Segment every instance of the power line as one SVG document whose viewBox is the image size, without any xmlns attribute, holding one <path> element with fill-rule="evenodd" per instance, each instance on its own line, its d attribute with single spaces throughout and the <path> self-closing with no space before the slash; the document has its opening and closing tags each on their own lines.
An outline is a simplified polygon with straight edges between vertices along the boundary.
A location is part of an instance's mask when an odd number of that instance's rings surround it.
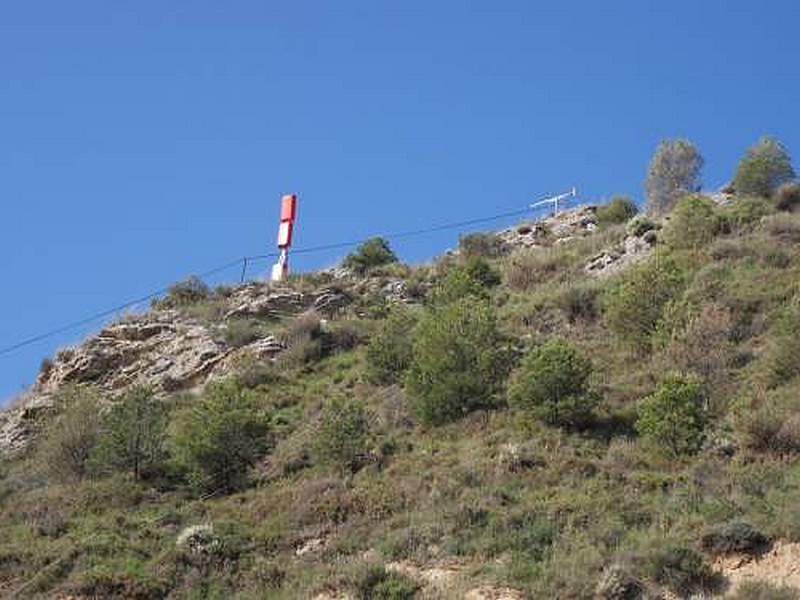
<svg viewBox="0 0 800 600">
<path fill-rule="evenodd" d="M 51 330 L 22 340 L 9 346 L 0 349 L 0 356 L 4 356 L 22 348 L 91 323 L 162 295 L 170 291 L 168 286 L 149 293 L 143 296 Z M 400 239 L 422 235 L 494 221 L 531 212 L 530 206 L 522 209 L 500 213 L 491 216 L 438 225 L 426 228 L 402 232 L 398 232 L 382 235 L 386 239 Z M 202 279 L 237 266 L 242 265 L 242 279 L 243 281 L 249 261 L 268 259 L 277 257 L 278 253 L 265 254 L 243 257 L 198 274 L 198 278 Z M 293 254 L 307 254 L 356 246 L 362 244 L 367 238 L 360 240 L 334 243 L 297 249 L 293 250 Z"/>
</svg>

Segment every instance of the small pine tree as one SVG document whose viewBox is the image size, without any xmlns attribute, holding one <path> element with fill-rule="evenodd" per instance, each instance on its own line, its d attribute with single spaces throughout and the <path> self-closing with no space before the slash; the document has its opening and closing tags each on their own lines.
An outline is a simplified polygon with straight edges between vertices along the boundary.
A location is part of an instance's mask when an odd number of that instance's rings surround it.
<svg viewBox="0 0 800 600">
<path fill-rule="evenodd" d="M 591 362 L 572 345 L 563 339 L 551 339 L 526 355 L 517 371 L 513 375 L 509 390 L 509 401 L 510 405 L 537 419 L 550 425 L 567 426 L 576 426 L 585 423 L 589 418 L 599 398 L 589 387 L 589 378 L 592 372 Z"/>
<path fill-rule="evenodd" d="M 248 470 L 264 455 L 270 444 L 268 436 L 270 428 L 269 418 L 261 412 L 250 394 L 234 380 L 227 380 L 210 385 L 202 398 L 194 402 L 179 413 L 170 433 L 171 447 L 178 465 L 188 473 L 190 482 L 201 490 L 230 492 L 245 486 Z"/>
<path fill-rule="evenodd" d="M 416 315 L 406 307 L 399 306 L 393 308 L 387 317 L 379 325 L 376 332 L 372 336 L 366 349 L 367 375 L 368 379 L 374 383 L 388 385 L 398 382 L 411 363 L 412 355 L 412 331 L 417 322 Z"/>
<path fill-rule="evenodd" d="M 445 305 L 435 307 L 428 312 L 415 330 L 411 367 L 406 376 L 406 382 L 416 413 L 423 422 L 430 424 L 441 424 L 455 419 L 490 402 L 506 372 L 506 365 L 500 347 L 500 338 L 494 313 L 488 302 L 474 296 L 466 296 Z"/>
<path fill-rule="evenodd" d="M 385 239 L 381 237 L 374 237 L 364 242 L 352 253 L 345 258 L 342 264 L 346 268 L 350 269 L 354 272 L 360 274 L 364 274 L 372 268 L 396 262 L 398 260 L 396 256 Z"/>
<path fill-rule="evenodd" d="M 656 150 L 650 163 L 645 184 L 648 210 L 651 214 L 663 214 L 669 211 L 677 200 L 685 195 L 697 192 L 701 189 L 700 175 L 704 162 L 703 158 L 696 147 L 687 139 L 663 140 Z"/>
<path fill-rule="evenodd" d="M 318 463 L 335 465 L 344 470 L 355 472 L 363 463 L 368 451 L 369 429 L 365 411 L 360 403 L 354 401 L 348 402 L 335 400 L 324 410 L 314 449 Z"/>
<path fill-rule="evenodd" d="M 167 422 L 168 411 L 165 403 L 156 399 L 150 389 L 145 387 L 134 387 L 109 411 L 104 420 L 103 434 L 93 452 L 91 461 L 94 469 L 100 472 L 123 470 L 129 472 L 136 481 L 157 474 L 166 462 L 167 454 L 164 440 Z"/>
<path fill-rule="evenodd" d="M 695 453 L 700 447 L 704 437 L 707 418 L 705 409 L 706 397 L 701 381 L 695 377 L 673 374 L 666 379 L 653 394 L 642 400 L 637 411 L 636 430 L 644 437 L 673 456 Z"/>
<path fill-rule="evenodd" d="M 780 141 L 772 137 L 764 136 L 754 145 L 749 148 L 737 167 L 733 182 L 734 191 L 739 195 L 748 195 L 766 197 L 772 196 L 781 185 L 794 179 L 795 174 L 788 151 Z"/>
<path fill-rule="evenodd" d="M 722 225 L 721 217 L 714 202 L 701 196 L 694 195 L 685 197 L 679 200 L 672 212 L 671 217 L 664 231 L 664 241 L 673 248 L 696 249 L 709 243 L 721 231 Z"/>
</svg>

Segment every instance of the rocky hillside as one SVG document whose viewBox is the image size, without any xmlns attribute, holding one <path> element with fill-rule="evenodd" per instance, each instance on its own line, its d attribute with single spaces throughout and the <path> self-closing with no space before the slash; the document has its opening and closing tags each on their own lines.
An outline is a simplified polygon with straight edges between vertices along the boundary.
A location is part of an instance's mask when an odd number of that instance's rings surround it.
<svg viewBox="0 0 800 600">
<path fill-rule="evenodd" d="M 433 598 L 510 599 L 533 598 L 795 598 L 800 591 L 790 565 L 800 539 L 798 465 L 800 450 L 800 336 L 800 219 L 792 203 L 730 192 L 724 199 L 688 196 L 656 217 L 644 217 L 624 198 L 602 206 L 586 206 L 497 232 L 463 235 L 458 248 L 424 266 L 401 265 L 383 240 L 365 243 L 339 269 L 295 276 L 282 285 L 257 282 L 212 290 L 195 279 L 177 284 L 145 313 L 127 315 L 45 363 L 33 388 L 0 418 L 0 596 L 40 598 Z"/>
</svg>

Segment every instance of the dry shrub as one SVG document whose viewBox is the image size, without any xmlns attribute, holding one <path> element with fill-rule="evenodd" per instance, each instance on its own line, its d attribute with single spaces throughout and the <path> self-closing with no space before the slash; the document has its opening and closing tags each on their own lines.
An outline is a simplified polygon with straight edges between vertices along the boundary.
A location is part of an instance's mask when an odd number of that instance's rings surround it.
<svg viewBox="0 0 800 600">
<path fill-rule="evenodd" d="M 800 207 L 800 183 L 796 182 L 789 182 L 780 186 L 774 196 L 775 206 L 778 210 L 789 211 L 793 211 Z"/>
<path fill-rule="evenodd" d="M 727 369 L 735 349 L 732 339 L 734 324 L 729 308 L 715 304 L 705 304 L 696 315 L 689 318 L 684 328 L 673 335 L 666 348 L 664 356 L 670 368 L 682 371 L 691 371 L 699 375 L 713 388 L 727 380 Z"/>
<path fill-rule="evenodd" d="M 308 311 L 296 317 L 285 331 L 279 337 L 280 341 L 288 348 L 277 357 L 276 364 L 285 368 L 298 367 L 318 359 L 322 353 L 321 338 L 322 334 L 321 319 L 315 311 Z"/>
<path fill-rule="evenodd" d="M 764 226 L 769 234 L 784 241 L 795 243 L 800 241 L 800 219 L 794 215 L 783 213 L 769 216 L 764 218 Z"/>
<path fill-rule="evenodd" d="M 508 258 L 505 264 L 505 280 L 510 288 L 520 291 L 527 291 L 542 283 L 565 266 L 567 262 L 566 254 L 557 249 L 534 249 L 517 252 Z"/>
<path fill-rule="evenodd" d="M 800 414 L 797 400 L 793 391 L 784 389 L 768 392 L 758 389 L 750 393 L 750 397 L 738 403 L 733 413 L 733 422 L 735 431 L 741 446 L 749 451 L 779 455 L 792 455 L 800 452 Z"/>
</svg>

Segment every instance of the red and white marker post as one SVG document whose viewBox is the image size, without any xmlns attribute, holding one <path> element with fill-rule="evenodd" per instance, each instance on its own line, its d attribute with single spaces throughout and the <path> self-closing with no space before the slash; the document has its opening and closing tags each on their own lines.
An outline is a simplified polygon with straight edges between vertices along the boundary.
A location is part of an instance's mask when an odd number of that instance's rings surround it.
<svg viewBox="0 0 800 600">
<path fill-rule="evenodd" d="M 285 280 L 289 272 L 288 257 L 288 253 L 292 240 L 294 223 L 296 216 L 298 199 L 296 194 L 286 194 L 281 199 L 281 206 L 280 221 L 278 233 L 278 247 L 280 250 L 280 255 L 278 261 L 272 268 L 271 279 L 276 282 Z"/>
</svg>

